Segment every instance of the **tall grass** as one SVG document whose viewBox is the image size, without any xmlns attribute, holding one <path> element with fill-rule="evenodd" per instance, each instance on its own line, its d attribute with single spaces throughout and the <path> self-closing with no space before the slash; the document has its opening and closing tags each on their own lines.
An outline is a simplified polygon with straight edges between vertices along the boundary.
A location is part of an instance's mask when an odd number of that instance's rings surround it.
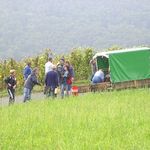
<svg viewBox="0 0 150 150">
<path fill-rule="evenodd" d="M 29 150 L 35 149 L 66 150 L 136 150 L 150 150 L 150 93 L 149 89 L 143 89 L 141 90 L 131 90 L 99 93 L 82 95 L 82 96 L 67 98 L 63 100 L 54 100 L 34 101 L 24 104 L 17 104 L 13 106 L 0 108 L 0 149 Z"/>
</svg>

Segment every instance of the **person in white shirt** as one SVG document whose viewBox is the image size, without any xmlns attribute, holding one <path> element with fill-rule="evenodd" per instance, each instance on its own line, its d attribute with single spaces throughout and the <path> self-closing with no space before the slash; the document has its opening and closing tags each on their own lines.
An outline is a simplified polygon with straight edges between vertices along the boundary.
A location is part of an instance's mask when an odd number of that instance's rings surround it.
<svg viewBox="0 0 150 150">
<path fill-rule="evenodd" d="M 47 60 L 49 61 L 45 64 L 45 74 L 49 73 L 48 72 L 53 70 L 53 66 L 54 66 L 52 62 L 52 58 L 51 57 Z"/>
<path fill-rule="evenodd" d="M 52 62 L 52 57 L 50 57 L 49 56 L 48 61 L 45 65 L 45 79 L 46 77 L 48 72 L 49 72 L 53 70 L 53 66 L 54 66 Z M 43 93 L 44 92 L 45 95 L 47 92 L 48 88 L 45 84 L 44 89 Z"/>
</svg>

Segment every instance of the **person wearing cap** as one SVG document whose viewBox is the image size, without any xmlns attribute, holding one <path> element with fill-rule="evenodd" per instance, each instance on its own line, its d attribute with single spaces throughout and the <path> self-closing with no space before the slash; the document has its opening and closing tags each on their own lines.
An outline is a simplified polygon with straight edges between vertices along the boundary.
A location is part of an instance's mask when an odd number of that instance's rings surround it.
<svg viewBox="0 0 150 150">
<path fill-rule="evenodd" d="M 50 57 L 49 56 L 48 61 L 45 65 L 45 75 L 50 71 L 54 70 L 52 69 L 53 65 L 52 61 L 52 57 Z"/>
<path fill-rule="evenodd" d="M 16 77 L 16 72 L 13 68 L 11 71 L 10 69 L 10 76 L 5 79 L 5 82 L 7 86 L 7 90 L 9 95 L 9 104 L 13 104 L 15 101 L 15 91 L 17 83 L 16 79 L 15 75 Z"/>
<path fill-rule="evenodd" d="M 31 66 L 31 62 L 28 62 L 23 71 L 24 80 L 26 81 L 28 77 L 31 73 L 32 71 Z"/>
<path fill-rule="evenodd" d="M 31 99 L 31 94 L 32 90 L 35 85 L 40 85 L 39 81 L 38 81 L 37 77 L 39 73 L 39 69 L 38 68 L 34 68 L 31 74 L 30 76 L 29 74 L 29 76 L 25 82 L 24 87 L 24 102 L 26 102 L 26 101 Z"/>
<path fill-rule="evenodd" d="M 46 74 L 45 81 L 45 86 L 46 86 L 48 90 L 47 89 L 48 92 L 48 96 L 51 96 L 53 99 L 55 96 L 55 90 L 58 86 L 58 75 L 56 71 L 56 66 L 54 65 L 53 64 L 52 71 L 50 71 Z"/>
</svg>

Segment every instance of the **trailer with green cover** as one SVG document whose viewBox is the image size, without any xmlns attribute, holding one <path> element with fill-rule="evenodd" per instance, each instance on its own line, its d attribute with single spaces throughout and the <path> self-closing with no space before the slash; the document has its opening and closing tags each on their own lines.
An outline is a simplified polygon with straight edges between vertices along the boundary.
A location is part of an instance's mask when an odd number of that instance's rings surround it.
<svg viewBox="0 0 150 150">
<path fill-rule="evenodd" d="M 150 84 L 150 48 L 146 47 L 141 47 L 143 48 L 139 48 L 125 49 L 112 51 L 96 53 L 93 59 L 96 60 L 96 67 L 97 69 L 101 69 L 104 71 L 105 75 L 109 74 L 110 78 L 110 81 L 112 85 L 112 87 L 117 88 L 123 88 L 136 87 L 149 86 Z"/>
</svg>

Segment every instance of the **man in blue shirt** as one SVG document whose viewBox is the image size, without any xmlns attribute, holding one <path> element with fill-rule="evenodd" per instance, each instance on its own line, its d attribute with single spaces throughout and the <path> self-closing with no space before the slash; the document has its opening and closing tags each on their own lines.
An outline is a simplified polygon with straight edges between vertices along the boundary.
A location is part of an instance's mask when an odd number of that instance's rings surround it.
<svg viewBox="0 0 150 150">
<path fill-rule="evenodd" d="M 24 79 L 26 81 L 28 77 L 31 73 L 32 71 L 31 66 L 31 62 L 28 62 L 23 71 Z"/>
<path fill-rule="evenodd" d="M 38 68 L 34 68 L 31 74 L 31 76 L 30 74 L 25 82 L 24 87 L 24 102 L 29 101 L 31 98 L 31 94 L 32 90 L 35 85 L 41 85 L 38 80 L 37 78 L 39 73 L 39 69 Z"/>
<path fill-rule="evenodd" d="M 104 73 L 100 68 L 94 75 L 92 79 L 92 83 L 95 83 L 93 84 L 104 82 Z"/>
</svg>

